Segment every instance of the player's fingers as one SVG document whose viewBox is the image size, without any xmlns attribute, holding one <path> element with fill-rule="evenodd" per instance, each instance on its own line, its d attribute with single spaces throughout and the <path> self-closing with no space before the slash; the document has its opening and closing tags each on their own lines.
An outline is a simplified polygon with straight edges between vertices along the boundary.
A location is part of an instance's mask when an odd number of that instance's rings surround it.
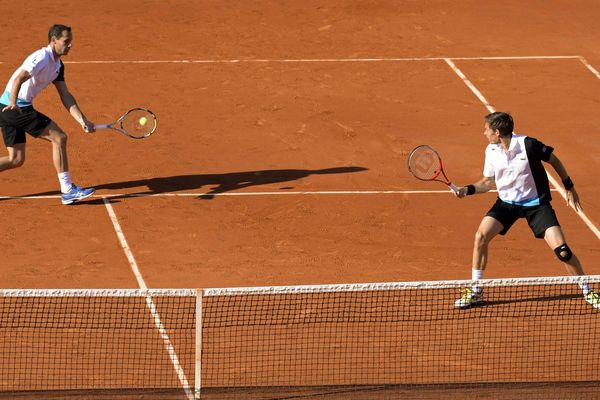
<svg viewBox="0 0 600 400">
<path fill-rule="evenodd" d="M 82 125 L 83 129 L 86 133 L 91 133 L 95 132 L 95 124 L 94 124 L 90 122 L 87 122 Z"/>
</svg>

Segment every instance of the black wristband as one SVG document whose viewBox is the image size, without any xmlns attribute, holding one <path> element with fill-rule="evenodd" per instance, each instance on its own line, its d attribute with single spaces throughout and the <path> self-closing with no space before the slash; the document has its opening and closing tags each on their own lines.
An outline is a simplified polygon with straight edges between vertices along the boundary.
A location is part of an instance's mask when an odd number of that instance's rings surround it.
<svg viewBox="0 0 600 400">
<path fill-rule="evenodd" d="M 574 186 L 574 185 L 570 177 L 568 177 L 563 180 L 562 181 L 564 187 L 567 191 L 572 189 Z"/>
<path fill-rule="evenodd" d="M 467 185 L 467 190 L 466 195 L 472 195 L 476 193 L 476 189 L 474 185 Z"/>
</svg>

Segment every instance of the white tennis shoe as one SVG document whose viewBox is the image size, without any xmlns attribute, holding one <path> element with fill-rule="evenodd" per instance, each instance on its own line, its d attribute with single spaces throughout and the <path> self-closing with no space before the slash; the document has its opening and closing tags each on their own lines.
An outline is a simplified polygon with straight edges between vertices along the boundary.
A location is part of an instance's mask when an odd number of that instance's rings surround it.
<svg viewBox="0 0 600 400">
<path fill-rule="evenodd" d="M 483 303 L 483 291 L 476 292 L 471 288 L 466 288 L 462 290 L 461 297 L 453 304 L 457 308 L 467 308 L 479 305 Z"/>
</svg>

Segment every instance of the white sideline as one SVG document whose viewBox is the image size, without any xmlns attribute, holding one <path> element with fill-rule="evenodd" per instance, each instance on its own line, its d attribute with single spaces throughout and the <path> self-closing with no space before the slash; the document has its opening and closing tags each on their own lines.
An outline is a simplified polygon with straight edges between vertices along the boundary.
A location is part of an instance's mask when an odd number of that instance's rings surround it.
<svg viewBox="0 0 600 400">
<path fill-rule="evenodd" d="M 600 79 L 600 72 L 593 67 L 584 57 L 580 56 L 579 59 L 583 64 L 589 70 L 599 79 Z"/>
<path fill-rule="evenodd" d="M 155 305 L 150 295 L 145 296 L 147 305 L 154 319 L 155 326 L 159 332 L 179 380 L 189 400 L 194 400 L 195 396 L 193 391 L 190 387 L 189 382 L 182 367 L 166 330 L 161 320 Z M 118 238 L 128 260 L 139 286 L 143 290 L 148 290 L 147 286 L 140 272 L 136 261 L 124 235 L 113 208 L 108 199 L 102 198 Z"/>
</svg>

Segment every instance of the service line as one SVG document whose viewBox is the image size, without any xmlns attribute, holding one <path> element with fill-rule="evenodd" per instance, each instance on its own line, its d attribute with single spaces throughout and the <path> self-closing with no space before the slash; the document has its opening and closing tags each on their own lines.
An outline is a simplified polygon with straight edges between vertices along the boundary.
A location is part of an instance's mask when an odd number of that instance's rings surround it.
<svg viewBox="0 0 600 400">
<path fill-rule="evenodd" d="M 181 60 L 93 60 L 71 61 L 65 61 L 65 64 L 168 64 L 226 64 L 249 63 L 341 63 L 345 62 L 354 63 L 383 62 L 427 61 L 439 61 L 448 59 L 459 60 L 525 60 L 548 59 L 579 59 L 583 57 L 576 55 L 559 55 L 557 56 L 484 56 L 462 57 L 394 57 L 388 58 L 384 57 L 372 58 L 327 58 L 305 59 L 203 59 Z"/>
</svg>

